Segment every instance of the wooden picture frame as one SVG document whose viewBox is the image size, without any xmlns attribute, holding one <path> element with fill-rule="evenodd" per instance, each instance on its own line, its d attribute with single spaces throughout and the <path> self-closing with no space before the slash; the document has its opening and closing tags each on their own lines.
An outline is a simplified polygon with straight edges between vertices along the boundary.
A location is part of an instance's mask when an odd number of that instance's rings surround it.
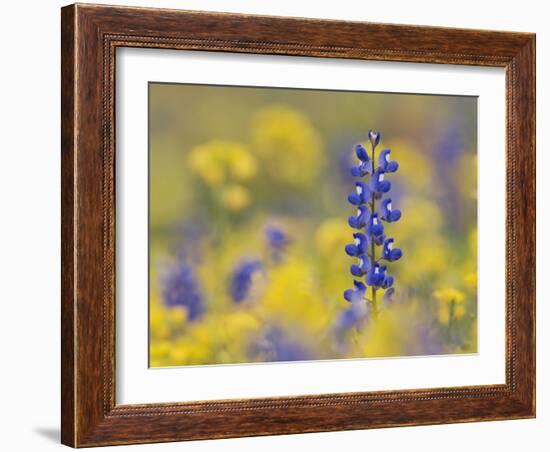
<svg viewBox="0 0 550 452">
<path fill-rule="evenodd" d="M 76 447 L 359 429 L 396 426 L 526 418 L 535 417 L 535 34 L 242 15 L 75 4 L 62 8 L 62 407 L 62 443 Z M 115 50 L 120 47 L 138 47 L 302 56 L 503 67 L 506 71 L 506 383 L 501 385 L 336 394 L 309 396 L 119 406 L 115 402 L 115 107 Z"/>
</svg>

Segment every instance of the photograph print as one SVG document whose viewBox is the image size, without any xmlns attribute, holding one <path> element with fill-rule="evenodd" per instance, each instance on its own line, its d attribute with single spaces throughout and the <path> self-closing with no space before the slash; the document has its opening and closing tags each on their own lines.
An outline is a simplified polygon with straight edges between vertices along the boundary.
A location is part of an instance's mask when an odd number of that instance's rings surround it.
<svg viewBox="0 0 550 452">
<path fill-rule="evenodd" d="M 405 357 L 477 353 L 477 97 L 459 96 L 161 83 L 149 82 L 149 367 L 158 367 Z"/>
</svg>

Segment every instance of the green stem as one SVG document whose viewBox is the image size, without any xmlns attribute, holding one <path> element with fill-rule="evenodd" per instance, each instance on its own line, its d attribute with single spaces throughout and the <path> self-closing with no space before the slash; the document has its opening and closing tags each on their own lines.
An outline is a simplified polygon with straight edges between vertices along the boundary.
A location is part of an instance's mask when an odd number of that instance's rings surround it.
<svg viewBox="0 0 550 452">
<path fill-rule="evenodd" d="M 371 297 L 373 318 L 377 318 L 378 314 L 377 297 L 377 290 L 373 285 L 371 288 L 372 293 Z M 371 170 L 371 181 L 375 171 L 375 147 L 373 143 L 372 147 Z M 374 265 L 376 248 L 375 241 L 371 236 L 371 265 Z M 375 214 L 375 201 L 376 201 L 374 191 L 371 195 L 371 215 Z"/>
</svg>

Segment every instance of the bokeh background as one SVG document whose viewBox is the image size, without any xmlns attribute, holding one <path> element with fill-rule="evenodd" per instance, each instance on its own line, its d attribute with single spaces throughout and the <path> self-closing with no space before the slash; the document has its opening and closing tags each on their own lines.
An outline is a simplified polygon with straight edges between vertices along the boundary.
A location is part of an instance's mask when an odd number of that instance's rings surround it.
<svg viewBox="0 0 550 452">
<path fill-rule="evenodd" d="M 150 367 L 282 361 L 472 353 L 477 351 L 477 184 L 477 100 L 472 97 L 150 83 L 149 89 L 150 185 L 149 191 Z M 384 305 L 378 317 L 349 324 L 350 305 L 341 294 L 354 283 L 348 267 L 354 262 L 343 250 L 354 239 L 346 219 L 356 211 L 345 199 L 355 186 L 348 169 L 354 162 L 354 145 L 367 142 L 367 131 L 372 128 L 382 132 L 380 148 L 391 148 L 391 158 L 400 164 L 398 172 L 391 174 L 393 207 L 402 210 L 402 219 L 385 227 L 403 253 L 401 260 L 391 264 L 395 293 L 392 302 Z"/>
</svg>

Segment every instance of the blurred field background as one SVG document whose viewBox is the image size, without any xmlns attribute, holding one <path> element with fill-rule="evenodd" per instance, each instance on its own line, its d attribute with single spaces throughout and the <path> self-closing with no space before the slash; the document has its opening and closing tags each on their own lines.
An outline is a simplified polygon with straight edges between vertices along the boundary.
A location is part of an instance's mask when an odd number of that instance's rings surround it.
<svg viewBox="0 0 550 452">
<path fill-rule="evenodd" d="M 167 84 L 149 84 L 150 182 L 150 367 L 257 362 L 471 353 L 477 350 L 476 124 L 477 99 L 469 97 Z M 391 175 L 393 206 L 402 210 L 402 220 L 386 227 L 404 253 L 402 259 L 390 265 L 396 291 L 393 302 L 385 307 L 378 317 L 350 327 L 345 322 L 349 305 L 341 295 L 354 281 L 348 270 L 353 261 L 343 250 L 354 239 L 346 218 L 356 210 L 345 200 L 355 185 L 349 173 L 356 143 L 365 143 L 370 128 L 381 131 L 381 148 L 390 148 L 401 168 Z"/>
</svg>

